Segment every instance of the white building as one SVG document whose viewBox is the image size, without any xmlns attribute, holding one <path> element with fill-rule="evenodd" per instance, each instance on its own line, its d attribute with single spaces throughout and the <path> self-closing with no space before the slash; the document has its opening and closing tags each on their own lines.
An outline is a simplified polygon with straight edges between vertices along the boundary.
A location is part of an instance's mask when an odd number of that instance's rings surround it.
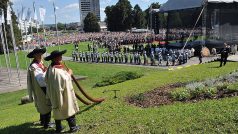
<svg viewBox="0 0 238 134">
<path fill-rule="evenodd" d="M 83 24 L 83 22 L 88 13 L 91 12 L 95 14 L 97 17 L 99 22 L 100 20 L 100 4 L 99 0 L 79 0 L 80 6 L 80 11 L 81 15 L 80 13 L 81 19 L 81 24 Z"/>
</svg>

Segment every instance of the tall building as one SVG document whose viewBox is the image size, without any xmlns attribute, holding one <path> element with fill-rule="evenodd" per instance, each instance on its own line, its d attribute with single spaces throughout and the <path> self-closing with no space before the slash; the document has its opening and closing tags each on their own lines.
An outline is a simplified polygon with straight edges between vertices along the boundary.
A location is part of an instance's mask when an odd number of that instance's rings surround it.
<svg viewBox="0 0 238 134">
<path fill-rule="evenodd" d="M 100 4 L 99 0 L 79 0 L 80 6 L 80 12 L 81 20 L 81 24 L 83 24 L 83 22 L 88 13 L 91 12 L 95 14 L 97 17 L 99 22 L 100 20 Z"/>
</svg>

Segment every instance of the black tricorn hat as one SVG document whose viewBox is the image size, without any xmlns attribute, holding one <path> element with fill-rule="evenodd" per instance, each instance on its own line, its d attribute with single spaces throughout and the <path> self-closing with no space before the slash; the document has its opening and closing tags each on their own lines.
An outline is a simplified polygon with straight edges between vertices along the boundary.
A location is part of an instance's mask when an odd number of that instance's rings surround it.
<svg viewBox="0 0 238 134">
<path fill-rule="evenodd" d="M 27 56 L 29 58 L 34 58 L 34 55 L 40 53 L 44 54 L 46 52 L 46 48 L 35 48 L 34 50 L 30 52 Z"/>
<path fill-rule="evenodd" d="M 60 51 L 56 50 L 54 51 L 52 51 L 50 55 L 44 58 L 46 61 L 52 60 L 54 58 L 62 55 L 66 53 L 68 51 L 66 50 Z"/>
</svg>

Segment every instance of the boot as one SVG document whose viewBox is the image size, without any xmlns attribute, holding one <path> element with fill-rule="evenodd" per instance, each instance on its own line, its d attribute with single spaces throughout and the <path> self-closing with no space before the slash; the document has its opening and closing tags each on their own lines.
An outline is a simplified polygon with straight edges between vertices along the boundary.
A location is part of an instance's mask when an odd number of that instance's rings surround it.
<svg viewBox="0 0 238 134">
<path fill-rule="evenodd" d="M 44 126 L 45 122 L 45 119 L 43 118 L 45 118 L 43 114 L 40 114 L 40 125 L 43 126 Z"/>
<path fill-rule="evenodd" d="M 45 129 L 49 128 L 53 128 L 55 126 L 53 122 L 52 124 L 50 121 L 51 117 L 51 112 L 49 113 L 44 115 L 45 122 L 44 123 L 44 127 Z"/>
<path fill-rule="evenodd" d="M 76 125 L 76 121 L 75 116 L 71 116 L 73 117 L 69 117 L 67 120 L 70 128 L 70 132 L 72 133 L 77 132 L 80 128 L 81 127 Z"/>
<path fill-rule="evenodd" d="M 54 132 L 59 133 L 61 133 L 64 128 L 63 128 L 61 124 L 61 120 L 55 120 L 56 127 L 56 131 Z"/>
</svg>

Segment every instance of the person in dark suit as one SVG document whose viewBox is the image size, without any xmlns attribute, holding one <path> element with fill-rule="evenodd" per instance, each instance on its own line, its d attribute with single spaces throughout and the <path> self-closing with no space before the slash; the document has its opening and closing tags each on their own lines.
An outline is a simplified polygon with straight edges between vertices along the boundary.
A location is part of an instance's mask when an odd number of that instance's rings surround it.
<svg viewBox="0 0 238 134">
<path fill-rule="evenodd" d="M 224 47 L 221 51 L 221 57 L 220 62 L 220 66 L 221 68 L 223 64 L 224 67 L 226 64 L 229 53 L 229 48 L 227 44 L 225 43 L 224 42 Z"/>
</svg>

